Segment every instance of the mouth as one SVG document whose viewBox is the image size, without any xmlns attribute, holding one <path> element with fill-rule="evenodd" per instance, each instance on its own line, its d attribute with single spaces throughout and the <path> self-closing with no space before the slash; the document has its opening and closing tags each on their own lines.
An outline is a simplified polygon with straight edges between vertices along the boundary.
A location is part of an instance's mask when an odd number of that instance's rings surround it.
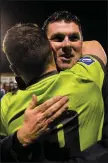
<svg viewBox="0 0 108 163">
<path fill-rule="evenodd" d="M 69 59 L 73 57 L 74 57 L 74 55 L 69 53 L 64 53 L 66 54 L 61 54 L 60 57 L 65 57 L 63 58 Z"/>
<path fill-rule="evenodd" d="M 73 57 L 75 57 L 71 54 L 63 54 L 58 57 L 63 61 L 61 62 L 70 63 L 71 62 Z"/>
<path fill-rule="evenodd" d="M 75 56 L 72 54 L 63 54 L 59 56 L 63 61 L 71 61 L 71 59 Z"/>
</svg>

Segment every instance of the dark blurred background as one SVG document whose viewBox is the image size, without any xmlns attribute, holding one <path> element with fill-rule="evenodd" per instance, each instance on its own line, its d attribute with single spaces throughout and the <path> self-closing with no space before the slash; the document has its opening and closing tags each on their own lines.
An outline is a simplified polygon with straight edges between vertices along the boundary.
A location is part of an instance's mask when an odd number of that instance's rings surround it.
<svg viewBox="0 0 108 163">
<path fill-rule="evenodd" d="M 13 25 L 20 22 L 23 23 L 23 22 L 36 23 L 42 27 L 43 23 L 48 16 L 49 16 L 54 12 L 58 10 L 67 10 L 78 16 L 81 21 L 83 32 L 84 40 L 98 40 L 102 45 L 106 52 L 107 52 L 107 9 L 108 5 L 107 4 L 107 0 L 105 1 L 10 1 L 2 3 L 1 14 L 1 42 L 2 42 L 5 32 Z M 1 50 L 0 55 L 0 73 L 12 72 L 9 68 L 9 65 L 6 58 L 4 53 Z"/>
</svg>

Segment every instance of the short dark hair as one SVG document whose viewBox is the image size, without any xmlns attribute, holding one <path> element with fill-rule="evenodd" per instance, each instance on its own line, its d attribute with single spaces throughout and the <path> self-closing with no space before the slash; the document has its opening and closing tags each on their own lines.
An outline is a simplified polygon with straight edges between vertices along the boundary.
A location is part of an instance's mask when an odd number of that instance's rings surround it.
<svg viewBox="0 0 108 163">
<path fill-rule="evenodd" d="M 12 64 L 19 68 L 22 71 L 20 72 L 30 73 L 34 71 L 39 71 L 39 73 L 41 73 L 40 71 L 43 71 L 51 55 L 51 51 L 50 44 L 45 32 L 35 24 L 30 23 L 24 24 L 18 23 L 20 24 L 17 24 L 8 30 L 4 38 L 3 43 L 3 51 L 6 53 L 7 57 L 11 63 Z M 34 68 L 36 69 L 33 69 Z"/>
<path fill-rule="evenodd" d="M 71 14 L 73 13 L 66 11 L 58 11 L 56 12 L 49 17 L 48 18 L 44 23 L 42 29 L 44 29 L 44 30 L 47 34 L 48 26 L 50 23 L 58 22 L 63 20 L 68 23 L 71 22 L 73 22 L 78 25 L 79 29 L 81 32 L 82 34 L 82 31 L 80 21 L 77 16 Z"/>
</svg>

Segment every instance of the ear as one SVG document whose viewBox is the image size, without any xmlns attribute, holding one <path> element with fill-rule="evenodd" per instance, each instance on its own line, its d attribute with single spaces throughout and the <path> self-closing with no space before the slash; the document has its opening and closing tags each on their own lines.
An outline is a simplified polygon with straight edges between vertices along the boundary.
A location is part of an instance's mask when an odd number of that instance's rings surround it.
<svg viewBox="0 0 108 163">
<path fill-rule="evenodd" d="M 11 70 L 15 73 L 16 76 L 20 76 L 19 69 L 12 64 L 9 66 Z"/>
</svg>

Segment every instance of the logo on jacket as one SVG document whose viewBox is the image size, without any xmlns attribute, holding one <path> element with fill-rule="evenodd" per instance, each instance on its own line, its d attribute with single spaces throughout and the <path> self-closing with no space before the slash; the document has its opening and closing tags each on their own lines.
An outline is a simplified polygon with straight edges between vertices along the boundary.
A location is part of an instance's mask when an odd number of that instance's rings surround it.
<svg viewBox="0 0 108 163">
<path fill-rule="evenodd" d="M 93 64 L 91 63 L 96 62 L 94 60 L 89 57 L 84 57 L 80 59 L 79 62 L 82 62 L 88 65 Z"/>
</svg>

